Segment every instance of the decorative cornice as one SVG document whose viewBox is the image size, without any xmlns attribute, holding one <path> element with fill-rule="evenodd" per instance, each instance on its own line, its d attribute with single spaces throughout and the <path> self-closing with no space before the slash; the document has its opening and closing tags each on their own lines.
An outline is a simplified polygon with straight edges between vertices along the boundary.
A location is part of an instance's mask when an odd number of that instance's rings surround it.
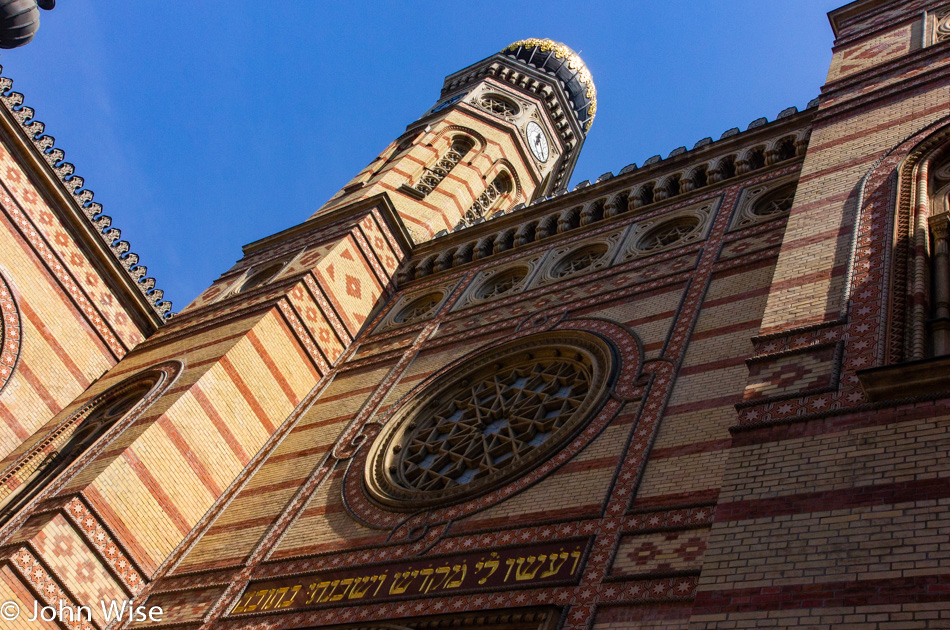
<svg viewBox="0 0 950 630">
<path fill-rule="evenodd" d="M 84 218 L 94 232 L 98 234 L 118 265 L 131 280 L 132 284 L 138 289 L 160 322 L 171 318 L 172 303 L 164 299 L 164 291 L 155 288 L 156 280 L 146 276 L 147 268 L 139 263 L 139 255 L 130 251 L 130 243 L 121 239 L 121 231 L 111 225 L 112 218 L 102 213 L 102 205 L 93 201 L 94 192 L 84 187 L 84 179 L 74 175 L 74 165 L 64 160 L 65 152 L 55 146 L 55 138 L 44 134 L 45 124 L 34 118 L 35 112 L 33 108 L 23 105 L 24 95 L 11 90 L 13 82 L 10 78 L 0 76 L 0 100 L 8 113 L 19 125 L 21 131 L 43 162 L 47 164 L 54 179 L 58 181 L 66 197 L 71 200 L 75 214 Z"/>
<path fill-rule="evenodd" d="M 692 150 L 674 150 L 665 160 L 657 156 L 638 168 L 635 163 L 624 167 L 617 176 L 607 172 L 594 183 L 581 182 L 570 192 L 563 190 L 548 197 L 535 200 L 530 206 L 517 206 L 507 213 L 497 213 L 489 219 L 449 233 L 440 234 L 434 239 L 416 247 L 399 276 L 400 287 L 409 282 L 535 242 L 617 217 L 627 217 L 683 200 L 697 201 L 747 178 L 803 160 L 817 106 L 813 104 L 800 113 L 794 107 L 782 111 L 775 121 L 769 123 L 763 118 L 750 124 L 746 131 L 729 130 L 717 141 L 706 139 L 697 142 Z M 464 256 L 445 256 L 445 263 L 435 267 L 440 255 L 463 248 L 467 244 L 473 244 L 471 252 L 466 248 Z M 545 232 L 540 238 L 537 231 L 521 235 L 520 228 L 534 223 Z M 780 143 L 789 141 L 795 155 L 783 154 Z M 734 173 L 721 170 L 726 161 L 733 165 Z M 751 158 L 754 151 L 760 151 L 761 165 Z M 701 169 L 707 178 L 697 181 L 696 174 Z"/>
</svg>

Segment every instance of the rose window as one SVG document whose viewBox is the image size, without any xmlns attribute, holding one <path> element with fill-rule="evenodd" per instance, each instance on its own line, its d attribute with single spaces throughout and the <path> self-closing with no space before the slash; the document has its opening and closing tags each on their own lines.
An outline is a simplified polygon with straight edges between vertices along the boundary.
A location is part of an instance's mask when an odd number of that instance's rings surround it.
<svg viewBox="0 0 950 630">
<path fill-rule="evenodd" d="M 797 184 L 791 183 L 780 187 L 764 196 L 761 200 L 755 202 L 751 210 L 753 215 L 760 217 L 767 217 L 787 213 L 791 208 L 794 200 Z"/>
<path fill-rule="evenodd" d="M 411 302 L 396 315 L 392 320 L 397 323 L 404 324 L 413 323 L 422 320 L 434 311 L 441 301 L 443 297 L 441 293 L 432 293 L 421 297 Z"/>
<path fill-rule="evenodd" d="M 694 217 L 683 217 L 662 224 L 647 234 L 640 243 L 640 250 L 651 251 L 665 248 L 683 241 L 693 234 L 699 226 L 699 220 Z"/>
<path fill-rule="evenodd" d="M 603 400 L 611 364 L 611 351 L 600 339 L 585 333 L 574 332 L 537 336 L 535 342 L 516 341 L 497 352 L 471 362 L 436 384 L 447 383 L 438 390 L 415 397 L 391 421 L 375 444 L 367 468 L 366 485 L 376 500 L 398 507 L 417 507 L 471 494 L 505 482 L 551 454 L 588 421 Z"/>
<path fill-rule="evenodd" d="M 595 245 L 593 246 L 585 247 L 571 253 L 554 268 L 553 276 L 557 278 L 563 278 L 587 269 L 602 259 L 608 248 L 603 245 Z"/>
</svg>

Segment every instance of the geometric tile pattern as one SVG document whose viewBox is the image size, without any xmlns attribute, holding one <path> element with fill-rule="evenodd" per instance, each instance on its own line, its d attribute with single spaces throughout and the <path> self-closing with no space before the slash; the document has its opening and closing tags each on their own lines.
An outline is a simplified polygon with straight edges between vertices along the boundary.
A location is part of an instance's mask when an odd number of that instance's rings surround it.
<svg viewBox="0 0 950 630">
<path fill-rule="evenodd" d="M 780 245 L 783 237 L 783 229 L 775 229 L 775 225 L 768 225 L 769 230 L 740 239 L 734 240 L 725 244 L 720 255 L 720 260 L 725 260 L 755 252 L 772 247 L 776 247 Z"/>
<path fill-rule="evenodd" d="M 838 362 L 841 346 L 840 342 L 809 347 L 777 355 L 765 355 L 759 356 L 749 363 L 749 378 L 744 395 L 744 401 L 781 396 L 795 396 L 811 390 L 834 387 L 836 379 Z"/>
<path fill-rule="evenodd" d="M 4 559 L 20 578 L 24 580 L 39 597 L 43 604 L 49 606 L 58 606 L 60 601 L 67 602 L 68 606 L 73 607 L 77 606 L 77 600 L 65 591 L 51 573 L 33 553 L 22 547 Z M 95 630 L 97 628 L 83 618 L 67 622 L 63 624 L 69 630 Z"/>
<path fill-rule="evenodd" d="M 323 353 L 327 362 L 332 364 L 342 352 L 344 347 L 337 334 L 329 323 L 325 314 L 310 292 L 305 282 L 300 282 L 286 294 L 298 315 L 308 330 L 317 341 L 318 346 Z M 320 291 L 315 286 L 313 290 Z M 349 342 L 349 335 L 345 339 Z"/>
<path fill-rule="evenodd" d="M 126 345 L 131 346 L 141 341 L 144 337 L 135 327 L 126 313 L 120 309 L 119 303 L 96 273 L 87 268 L 86 257 L 47 208 L 38 220 L 33 220 L 6 189 L 0 184 L 0 210 L 5 211 L 22 236 L 24 241 L 32 247 L 37 257 L 49 270 L 75 305 L 77 311 L 83 315 L 115 357 L 120 358 L 127 352 Z M 9 156 L 0 146 L 0 183 L 4 174 L 9 178 L 13 174 L 25 181 L 26 177 L 10 166 L 3 173 L 4 156 Z M 26 194 L 26 199 L 39 198 L 35 191 L 32 196 Z M 39 202 L 27 203 L 23 208 L 27 208 Z M 119 331 L 124 338 L 120 340 L 115 331 Z M 98 309 L 111 309 L 102 312 Z"/>
<path fill-rule="evenodd" d="M 351 623 L 369 627 L 421 614 L 479 613 L 487 608 L 562 607 L 562 628 L 574 630 L 638 619 L 630 604 L 657 603 L 670 614 L 639 625 L 682 626 L 684 603 L 696 597 L 699 568 L 720 522 L 707 529 L 719 496 L 719 478 L 738 455 L 727 426 L 738 406 L 741 424 L 765 423 L 779 433 L 792 416 L 816 417 L 864 407 L 854 372 L 880 362 L 886 330 L 888 252 L 879 249 L 879 235 L 893 233 L 888 213 L 894 190 L 889 174 L 906 153 L 896 149 L 864 178 L 853 227 L 845 220 L 799 242 L 780 241 L 779 220 L 728 234 L 742 189 L 799 174 L 798 164 L 716 187 L 715 197 L 656 206 L 583 234 L 586 243 L 635 220 L 653 226 L 689 206 L 707 209 L 694 244 L 664 251 L 642 251 L 612 268 L 593 266 L 538 290 L 527 283 L 493 301 L 450 312 L 480 274 L 546 254 L 547 245 L 518 245 L 512 254 L 462 264 L 444 307 L 399 341 L 372 338 L 373 348 L 351 363 L 353 345 L 386 315 L 371 316 L 389 295 L 398 257 L 383 223 L 359 225 L 314 258 L 314 276 L 280 279 L 279 288 L 298 293 L 280 301 L 280 310 L 309 353 L 322 353 L 321 371 L 347 388 L 283 392 L 268 380 L 289 380 L 286 357 L 251 356 L 242 341 L 227 358 L 269 384 L 241 390 L 242 377 L 232 379 L 221 399 L 240 403 L 217 415 L 242 418 L 233 429 L 261 431 L 252 415 L 267 426 L 243 451 L 234 486 L 218 464 L 191 457 L 186 439 L 178 454 L 211 493 L 186 506 L 188 516 L 169 514 L 185 541 L 163 572 L 194 548 L 205 554 L 157 591 L 151 602 L 177 608 L 171 622 L 195 626 L 205 616 L 213 627 L 244 628 L 250 620 L 226 618 L 237 594 L 254 581 L 318 571 L 341 573 L 357 565 L 426 561 L 425 556 L 483 554 L 583 538 L 589 551 L 578 563 L 578 583 L 559 586 L 520 584 L 502 592 L 471 592 L 419 600 L 380 601 L 371 606 L 335 605 L 307 613 L 276 615 L 256 625 L 270 629 Z M 538 469 L 476 497 L 414 513 L 390 511 L 366 499 L 360 481 L 369 445 L 405 392 L 467 360 L 481 348 L 552 330 L 593 332 L 617 345 L 618 381 L 603 410 Z M 93 549 L 123 590 L 143 575 L 122 565 L 115 536 L 78 500 L 20 531 L 61 554 L 40 567 L 33 587 L 44 586 L 42 570 L 60 587 L 82 581 L 91 562 L 81 549 Z M 852 228 L 856 233 L 854 260 L 843 261 L 814 283 L 845 287 L 841 317 L 794 331 L 771 325 L 755 342 L 755 357 L 747 361 L 748 342 L 767 298 L 798 281 L 813 242 L 844 241 Z M 822 534 L 816 527 L 844 529 L 829 519 L 801 533 L 793 531 L 802 508 L 841 509 L 841 489 L 797 498 L 767 496 L 760 502 L 718 503 L 719 515 L 770 516 L 768 527 L 794 540 Z M 907 25 L 898 25 L 879 36 L 841 43 L 830 77 L 848 77 L 907 52 Z M 163 422 L 162 441 L 118 461 L 133 467 L 142 485 L 161 492 L 164 451 L 190 424 Z M 215 314 L 237 317 L 242 307 L 270 308 L 280 292 L 254 294 L 217 312 L 210 303 L 200 314 L 210 330 Z M 603 313 L 622 311 L 630 321 L 663 321 L 645 356 L 642 340 Z M 786 276 L 767 288 L 759 274 L 771 273 L 779 244 Z M 767 495 L 782 483 L 731 470 L 738 483 L 761 483 Z M 770 593 L 735 590 L 736 606 L 767 601 Z M 825 94 L 819 118 L 824 126 L 836 125 L 833 95 Z M 936 497 L 950 493 L 944 479 L 914 480 Z M 660 310 L 636 309 L 664 291 L 677 298 Z M 796 230 L 824 212 L 801 211 L 802 202 L 790 219 Z M 698 443 L 673 434 L 691 421 L 705 437 Z M 213 534 L 203 548 L 188 531 L 195 522 Z M 95 597 L 109 586 L 86 584 L 69 596 Z M 805 476 L 820 464 L 810 460 L 787 468 Z M 882 498 L 874 492 L 850 498 L 878 507 Z M 566 253 L 582 243 L 574 236 L 557 240 Z M 187 568 L 219 569 L 227 565 L 233 572 L 187 574 Z M 559 498 L 553 487 L 583 495 L 580 501 Z M 576 480 L 597 475 L 598 494 Z M 422 296 L 439 281 L 409 285 Z M 789 299 L 789 318 L 809 308 Z M 835 141 L 817 133 L 815 152 Z M 712 594 L 699 592 L 710 611 L 718 604 Z M 820 175 L 813 171 L 799 179 L 805 189 Z M 898 483 L 888 496 L 906 497 L 909 490 Z M 296 241 L 285 259 L 313 244 Z M 839 445 L 862 449 L 868 441 L 857 438 Z M 582 504 L 584 511 L 566 514 L 557 507 Z M 769 564 L 762 554 L 737 562 Z M 740 426 L 732 432 L 738 442 L 751 432 Z M 160 343 L 190 342 L 183 334 Z M 839 483 L 837 475 L 826 475 L 821 483 Z M 241 558 L 225 557 L 239 545 Z M 711 401 L 710 391 L 729 393 Z M 745 400 L 734 405 L 745 386 Z"/>
<path fill-rule="evenodd" d="M 351 337 L 356 335 L 360 330 L 367 317 L 376 307 L 378 299 L 383 292 L 379 279 L 352 234 L 349 238 L 340 241 L 318 264 L 314 271 L 318 283 L 323 290 Z"/>
<path fill-rule="evenodd" d="M 92 512 L 78 497 L 73 497 L 65 507 L 65 512 L 68 518 L 78 527 L 80 532 L 88 543 L 99 552 L 100 559 L 108 564 L 130 595 L 137 593 L 144 583 L 143 575 L 133 564 L 128 554 L 117 545 L 112 534 L 103 527 L 99 520 Z"/>
<path fill-rule="evenodd" d="M 611 575 L 628 575 L 658 573 L 699 569 L 706 545 L 708 529 L 693 530 L 624 536 L 619 545 L 615 561 L 611 570 Z"/>
<path fill-rule="evenodd" d="M 56 515 L 30 542 L 38 557 L 44 559 L 51 571 L 74 596 L 76 601 L 93 604 L 91 608 L 92 617 L 101 623 L 103 612 L 101 606 L 95 605 L 102 601 L 124 600 L 127 595 L 115 581 L 96 556 L 78 535 L 76 531 L 62 515 Z"/>
<path fill-rule="evenodd" d="M 689 296 L 674 301 L 673 327 L 663 353 L 665 361 L 649 365 L 643 375 L 653 383 L 649 398 L 625 406 L 622 414 L 639 413 L 637 424 L 613 437 L 633 433 L 620 451 L 623 461 L 601 461 L 580 455 L 595 447 L 586 435 L 568 448 L 564 462 L 552 461 L 550 467 L 569 466 L 584 472 L 587 466 L 604 466 L 608 472 L 621 471 L 604 506 L 605 516 L 578 521 L 576 526 L 527 527 L 445 538 L 446 528 L 439 524 L 447 517 L 457 521 L 468 512 L 465 506 L 431 510 L 421 534 L 409 533 L 422 524 L 415 518 L 374 523 L 392 529 L 389 545 L 371 544 L 365 536 L 373 530 L 360 525 L 365 534 L 343 532 L 344 523 L 358 524 L 346 512 L 357 508 L 359 488 L 346 489 L 347 504 L 340 505 L 340 465 L 355 452 L 350 471 L 360 471 L 366 449 L 349 447 L 353 439 L 397 378 L 407 357 L 411 359 L 431 332 L 451 315 L 452 300 L 424 327 L 415 343 L 399 342 L 400 353 L 368 354 L 358 363 L 373 374 L 373 396 L 363 402 L 359 412 L 338 417 L 350 426 L 332 454 L 343 459 L 335 467 L 332 460 L 316 469 L 276 522 L 263 537 L 248 569 L 240 574 L 254 580 L 387 561 L 422 552 L 437 554 L 466 552 L 521 540 L 534 541 L 573 535 L 594 535 L 595 541 L 578 587 L 506 591 L 502 593 L 430 599 L 424 603 L 426 612 L 480 610 L 487 606 L 527 606 L 570 602 L 567 628 L 584 628 L 594 606 L 613 601 L 688 601 L 693 595 L 706 529 L 700 527 L 711 519 L 710 505 L 659 512 L 628 514 L 648 451 L 674 383 L 674 366 L 683 360 L 689 335 L 700 312 L 699 304 L 717 264 L 718 248 L 696 244 L 687 251 L 669 250 L 607 270 L 599 270 L 557 283 L 556 292 L 549 290 L 503 298 L 465 310 L 466 321 L 476 314 L 491 317 L 468 326 L 457 326 L 450 336 L 437 338 L 447 356 L 468 337 L 483 335 L 474 345 L 536 333 L 533 324 L 544 330 L 569 326 L 619 339 L 620 333 L 608 332 L 609 322 L 571 320 L 570 316 L 531 318 L 531 313 L 565 313 L 594 306 L 610 295 L 612 300 L 687 280 Z M 308 612 L 271 618 L 277 628 L 390 619 L 422 613 L 422 603 L 402 602 Z M 623 582 L 603 581 L 622 539 L 634 556 L 645 558 L 634 573 L 614 576 Z M 710 241 L 719 243 L 725 236 L 738 189 L 724 189 L 720 211 L 710 218 Z M 328 536 L 359 543 L 364 549 L 347 549 L 348 543 L 305 548 L 299 545 L 326 537 L 315 530 L 305 536 L 293 526 L 307 522 L 307 531 L 322 521 Z M 209 612 L 212 621 L 225 615 L 247 582 L 243 576 Z M 475 507 L 483 509 L 507 495 L 495 492 L 484 496 Z M 755 182 L 796 173 L 797 165 L 748 181 Z M 631 272 L 653 276 L 644 284 L 631 287 Z M 775 257 L 774 250 L 765 255 L 737 253 L 735 260 Z M 214 621 L 214 627 L 241 627 L 240 619 Z M 202 575 L 194 575 L 188 587 L 212 586 Z M 495 320 L 494 313 L 517 307 L 527 308 Z M 390 374 L 380 383 L 370 367 Z M 421 367 L 420 375 L 430 375 L 438 366 Z M 413 290 L 422 295 L 429 283 L 418 283 Z M 372 424 L 364 431 L 366 443 L 373 439 Z M 630 347 L 619 353 L 627 358 L 637 351 Z M 638 400 L 631 380 L 629 400 Z M 657 527 L 672 528 L 669 532 L 648 531 Z M 360 474 L 346 475 L 346 480 L 359 480 Z M 466 290 L 464 281 L 453 295 Z M 259 565 L 258 557 L 271 560 Z M 668 577 L 669 572 L 688 574 Z"/>
<path fill-rule="evenodd" d="M 827 79 L 830 82 L 867 69 L 908 53 L 911 49 L 913 28 L 912 24 L 904 24 L 882 34 L 850 45 L 835 55 Z"/>
</svg>

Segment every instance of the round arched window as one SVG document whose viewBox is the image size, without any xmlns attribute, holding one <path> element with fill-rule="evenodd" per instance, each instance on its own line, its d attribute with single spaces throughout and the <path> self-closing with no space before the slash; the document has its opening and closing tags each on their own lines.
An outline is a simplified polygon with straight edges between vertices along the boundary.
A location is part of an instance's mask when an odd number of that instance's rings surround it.
<svg viewBox="0 0 950 630">
<path fill-rule="evenodd" d="M 19 354 L 21 345 L 20 320 L 19 313 L 11 290 L 1 275 L 0 278 L 0 392 L 12 376 Z"/>
<path fill-rule="evenodd" d="M 520 112 L 520 108 L 515 102 L 508 98 L 494 93 L 486 93 L 479 98 L 478 103 L 481 108 L 503 118 L 510 118 L 515 116 Z"/>
<path fill-rule="evenodd" d="M 646 251 L 659 250 L 681 242 L 694 233 L 700 225 L 699 218 L 688 216 L 674 219 L 661 224 L 647 233 L 640 242 L 639 249 Z"/>
<path fill-rule="evenodd" d="M 245 292 L 261 286 L 272 279 L 285 267 L 283 262 L 267 265 L 258 270 L 253 270 L 242 283 L 236 292 Z"/>
<path fill-rule="evenodd" d="M 603 244 L 596 244 L 583 247 L 570 253 L 561 260 L 555 267 L 552 274 L 556 278 L 563 278 L 587 269 L 602 259 L 607 251 L 607 246 Z"/>
<path fill-rule="evenodd" d="M 513 293 L 519 288 L 526 277 L 529 269 L 522 267 L 515 268 L 501 272 L 487 279 L 476 291 L 474 297 L 478 300 L 484 300 L 499 297 Z"/>
<path fill-rule="evenodd" d="M 397 509 L 413 509 L 472 496 L 502 485 L 547 459 L 592 418 L 606 397 L 613 364 L 611 348 L 596 335 L 573 331 L 536 335 L 482 354 L 439 380 L 406 403 L 385 428 L 371 449 L 364 479 L 369 494 L 379 502 Z"/>
<path fill-rule="evenodd" d="M 797 183 L 790 183 L 781 186 L 763 196 L 760 200 L 755 201 L 751 209 L 751 213 L 758 217 L 763 217 L 776 216 L 780 214 L 786 213 L 791 209 L 794 199 L 797 187 Z"/>
<path fill-rule="evenodd" d="M 7 521 L 42 491 L 142 400 L 162 378 L 160 373 L 136 377 L 106 393 L 102 399 L 57 430 L 15 471 L 4 478 L 0 487 L 0 523 Z"/>
<path fill-rule="evenodd" d="M 407 324 L 419 321 L 429 316 L 436 308 L 442 300 L 443 294 L 438 292 L 434 292 L 420 297 L 412 301 L 402 309 L 394 316 L 393 321 L 400 324 Z"/>
</svg>

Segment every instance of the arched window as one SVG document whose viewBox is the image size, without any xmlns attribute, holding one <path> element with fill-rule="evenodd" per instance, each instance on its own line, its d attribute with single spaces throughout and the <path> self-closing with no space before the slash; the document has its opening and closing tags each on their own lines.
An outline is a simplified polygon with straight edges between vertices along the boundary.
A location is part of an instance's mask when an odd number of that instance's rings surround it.
<svg viewBox="0 0 950 630">
<path fill-rule="evenodd" d="M 441 291 L 427 294 L 412 301 L 403 308 L 394 316 L 393 321 L 398 324 L 409 324 L 418 322 L 430 316 L 441 302 L 443 298 Z"/>
<path fill-rule="evenodd" d="M 646 234 L 639 243 L 639 249 L 646 252 L 656 251 L 679 244 L 695 233 L 700 225 L 699 219 L 692 216 L 687 216 L 674 219 L 661 224 Z"/>
<path fill-rule="evenodd" d="M 529 269 L 525 267 L 517 267 L 496 274 L 486 280 L 475 292 L 473 298 L 476 300 L 486 300 L 499 297 L 513 293 L 518 290 L 529 273 Z"/>
<path fill-rule="evenodd" d="M 449 173 L 474 146 L 472 140 L 464 136 L 455 136 L 449 149 L 431 167 L 425 167 L 422 175 L 414 188 L 424 195 L 429 195 Z"/>
<path fill-rule="evenodd" d="M 797 181 L 782 185 L 754 202 L 751 208 L 751 214 L 757 217 L 769 217 L 787 213 L 792 207 L 797 187 Z"/>
<path fill-rule="evenodd" d="M 920 180 L 918 186 L 926 186 L 926 195 L 930 208 L 924 208 L 921 203 L 917 209 L 919 220 L 925 213 L 930 236 L 926 244 L 930 251 L 930 307 L 926 315 L 929 338 L 929 355 L 942 356 L 950 354 L 950 241 L 950 203 L 950 146 L 946 146 L 942 151 L 938 152 L 930 162 L 922 164 L 919 170 Z M 913 305 L 911 316 L 921 322 L 921 315 Z M 922 255 L 918 250 L 914 256 Z"/>
<path fill-rule="evenodd" d="M 482 109 L 507 120 L 511 120 L 520 113 L 520 109 L 516 103 L 509 98 L 493 93 L 487 93 L 478 98 L 477 105 Z"/>
<path fill-rule="evenodd" d="M 276 262 L 276 263 L 265 265 L 257 269 L 252 270 L 245 279 L 235 291 L 235 293 L 246 292 L 261 286 L 275 277 L 284 267 L 285 262 Z"/>
<path fill-rule="evenodd" d="M 552 272 L 552 276 L 556 278 L 565 278 L 587 269 L 597 263 L 603 258 L 607 251 L 608 247 L 603 244 L 596 244 L 583 247 L 575 251 L 570 253 L 557 263 Z"/>
<path fill-rule="evenodd" d="M 900 280 L 892 295 L 891 315 L 888 320 L 889 340 L 887 358 L 888 363 L 900 363 L 950 355 L 950 232 L 950 206 L 948 200 L 950 191 L 950 126 L 932 136 L 910 153 L 901 170 L 898 213 L 899 217 L 894 249 L 894 277 Z"/>
<path fill-rule="evenodd" d="M 513 190 L 512 177 L 507 173 L 503 172 L 497 175 L 473 203 L 460 222 L 460 226 L 473 225 L 481 220 L 489 218 L 500 210 L 501 200 Z"/>
<path fill-rule="evenodd" d="M 78 412 L 34 446 L 31 453 L 3 475 L 0 479 L 0 524 L 7 522 L 44 490 L 62 473 L 151 392 L 156 385 L 164 379 L 163 371 L 157 371 L 134 377 L 111 389 L 89 406 Z"/>
<path fill-rule="evenodd" d="M 11 290 L 5 281 L 2 275 L 0 275 L 0 390 L 1 392 L 12 376 L 19 356 L 21 344 L 21 336 L 19 312 Z"/>
</svg>

